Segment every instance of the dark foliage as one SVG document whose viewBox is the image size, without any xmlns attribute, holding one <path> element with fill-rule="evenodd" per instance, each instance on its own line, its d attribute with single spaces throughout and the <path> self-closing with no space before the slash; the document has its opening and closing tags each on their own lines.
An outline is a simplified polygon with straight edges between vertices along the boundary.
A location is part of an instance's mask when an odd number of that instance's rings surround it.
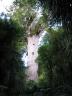
<svg viewBox="0 0 72 96">
<path fill-rule="evenodd" d="M 50 30 L 50 32 L 46 38 L 47 38 L 47 41 L 45 41 L 46 42 L 48 41 L 49 43 L 46 44 L 46 43 L 42 46 L 40 47 L 38 52 L 39 56 L 38 55 L 39 71 L 39 76 L 43 78 L 40 78 L 40 86 L 43 86 L 43 88 L 48 88 L 46 87 L 50 88 L 50 91 L 48 93 L 52 96 L 60 96 L 61 93 L 64 96 L 64 94 L 68 96 L 71 96 L 72 92 L 71 94 L 72 86 L 72 81 L 71 83 L 72 79 L 72 38 L 70 34 L 67 35 L 66 32 L 61 32 L 61 29 L 59 32 L 55 32 L 52 30 Z"/>
<path fill-rule="evenodd" d="M 25 70 L 22 60 L 21 61 L 22 54 L 20 54 L 20 46 L 18 45 L 20 40 L 20 42 L 22 42 L 21 39 L 22 41 L 22 36 L 24 36 L 23 29 L 20 28 L 16 23 L 11 20 L 9 20 L 9 21 L 5 19 L 6 20 L 1 20 L 0 18 L 0 94 L 2 94 L 2 92 L 6 94 L 4 95 L 6 96 L 7 93 L 7 96 L 18 96 L 18 95 L 23 93 L 24 89 L 25 74 L 24 73 Z"/>
<path fill-rule="evenodd" d="M 48 73 L 49 69 L 51 70 L 52 75 L 51 75 L 47 73 L 46 76 L 52 76 L 50 82 L 52 82 L 51 84 L 53 88 L 54 85 L 54 89 L 52 89 L 51 93 L 54 93 L 49 95 L 53 96 L 51 95 L 56 96 L 71 96 L 72 94 L 71 92 L 72 88 L 72 82 L 71 84 L 72 78 L 72 0 L 39 0 L 41 3 L 44 9 L 44 15 L 46 15 L 45 19 L 46 19 L 48 23 L 49 21 L 49 25 L 53 26 L 55 24 L 63 24 L 61 25 L 64 30 L 63 34 L 58 36 L 58 40 L 56 37 L 52 38 L 52 40 L 50 40 L 50 44 L 46 46 L 45 44 L 39 51 L 40 53 L 41 64 L 45 64 L 43 65 L 47 67 L 45 68 Z M 51 38 L 53 34 L 52 32 L 51 36 Z M 51 68 L 50 68 L 47 66 L 51 66 Z M 49 79 L 48 77 L 47 81 Z M 51 44 L 51 48 L 50 46 Z"/>
<path fill-rule="evenodd" d="M 49 18 L 51 22 L 51 24 L 57 23 L 55 22 L 60 22 L 58 23 L 62 22 L 63 26 L 66 26 L 67 28 L 71 28 L 72 22 L 72 0 L 38 0 L 41 1 L 42 4 L 46 11 L 47 9 L 48 11 Z"/>
</svg>

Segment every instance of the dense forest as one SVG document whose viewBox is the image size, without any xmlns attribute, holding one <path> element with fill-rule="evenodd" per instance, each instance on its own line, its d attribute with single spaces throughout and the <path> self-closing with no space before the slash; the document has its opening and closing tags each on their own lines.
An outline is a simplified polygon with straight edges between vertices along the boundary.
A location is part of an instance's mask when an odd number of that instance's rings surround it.
<svg viewBox="0 0 72 96">
<path fill-rule="evenodd" d="M 72 96 L 72 32 L 72 1 L 70 0 L 15 0 L 13 3 L 12 7 L 10 8 L 9 13 L 6 14 L 2 12 L 0 15 L 0 96 Z M 38 34 L 42 31 L 42 32 L 46 31 L 46 34 L 43 36 L 41 44 L 38 48 L 38 55 L 35 61 L 38 65 L 38 76 L 37 80 L 27 80 L 27 73 L 28 67 L 26 67 L 24 63 L 25 63 L 22 59 L 23 54 L 28 50 L 27 48 L 28 40 L 27 40 L 29 36 L 31 37 L 35 35 L 36 36 L 42 36 Z M 34 26 L 34 23 L 33 24 L 33 26 L 31 26 L 32 22 L 33 22 L 34 22 L 34 18 L 37 16 L 36 11 L 38 11 L 39 8 L 41 8 L 42 14 L 34 29 L 30 29 Z M 28 32 L 28 28 L 30 33 L 26 33 Z M 34 57 L 34 52 L 32 54 Z M 10 17 L 9 19 L 7 18 Z"/>
</svg>

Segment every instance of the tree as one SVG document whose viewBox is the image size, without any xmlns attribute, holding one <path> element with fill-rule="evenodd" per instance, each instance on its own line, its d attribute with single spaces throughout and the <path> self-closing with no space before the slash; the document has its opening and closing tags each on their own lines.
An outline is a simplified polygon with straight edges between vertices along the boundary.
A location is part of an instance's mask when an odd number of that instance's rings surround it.
<svg viewBox="0 0 72 96">
<path fill-rule="evenodd" d="M 44 6 L 45 10 L 48 10 L 48 15 L 51 17 L 48 19 L 51 19 L 51 21 L 53 24 L 57 22 L 60 22 L 58 23 L 62 22 L 63 26 L 67 26 L 67 28 L 71 26 L 72 22 L 71 16 L 72 18 L 72 11 L 71 13 L 72 7 L 72 1 L 70 0 L 38 0 L 41 1 L 42 5 Z"/>
<path fill-rule="evenodd" d="M 5 93 L 5 96 L 7 95 L 8 96 L 15 96 L 13 95 L 18 96 L 19 94 L 23 94 L 24 89 L 25 77 L 25 68 L 21 59 L 22 55 L 20 51 L 21 51 L 21 47 L 25 45 L 21 45 L 26 43 L 21 43 L 25 41 L 23 41 L 24 36 L 23 29 L 16 23 L 11 20 L 8 21 L 7 19 L 1 20 L 0 18 L 0 31 L 1 29 L 0 34 L 0 86 L 4 86 L 6 87 L 0 87 L 1 89 L 3 88 L 3 93 Z M 23 39 L 22 37 L 23 35 Z"/>
<path fill-rule="evenodd" d="M 38 53 L 38 59 L 39 69 L 38 73 L 39 71 L 39 80 L 40 86 L 46 87 L 47 89 L 47 87 L 51 89 L 51 93 L 50 94 L 51 96 L 54 91 L 56 93 L 54 93 L 55 95 L 58 91 L 58 90 L 62 91 L 60 90 L 64 90 L 64 93 L 62 93 L 63 94 L 65 93 L 66 94 L 70 94 L 66 92 L 64 88 L 68 88 L 66 89 L 70 91 L 71 94 L 71 84 L 72 86 L 71 81 L 72 80 L 71 76 L 72 78 L 71 74 L 72 74 L 70 62 L 72 62 L 72 60 L 68 59 L 71 58 L 71 48 L 70 50 L 71 43 L 68 47 L 69 42 L 67 40 L 67 37 L 65 37 L 65 33 L 63 29 L 61 28 L 59 29 L 56 31 L 55 31 L 51 29 L 48 30 L 48 35 L 46 34 L 47 35 L 43 38 L 46 38 L 43 40 L 45 40 L 43 45 L 39 48 Z M 48 40 L 48 44 L 47 42 Z M 68 42 L 68 44 L 66 43 Z M 58 94 L 60 94 L 59 92 Z"/>
<path fill-rule="evenodd" d="M 34 10 L 36 7 L 35 3 L 36 5 L 36 0 L 30 0 L 32 1 L 28 0 L 15 0 L 14 5 L 13 4 L 14 9 L 12 9 L 16 11 L 10 12 L 11 14 L 10 15 L 12 19 L 16 22 L 23 28 L 24 28 L 25 31 L 27 31 L 29 26 L 32 22 L 36 14 L 35 10 Z"/>
</svg>

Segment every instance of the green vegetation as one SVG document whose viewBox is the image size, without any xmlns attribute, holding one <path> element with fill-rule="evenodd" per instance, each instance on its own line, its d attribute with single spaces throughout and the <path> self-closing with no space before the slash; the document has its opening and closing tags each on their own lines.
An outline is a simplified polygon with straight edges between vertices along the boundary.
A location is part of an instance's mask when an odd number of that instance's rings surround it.
<svg viewBox="0 0 72 96">
<path fill-rule="evenodd" d="M 72 3 L 70 0 L 69 0 L 38 0 L 41 1 L 42 7 L 43 5 L 44 11 L 45 19 L 49 21 L 49 26 L 51 27 L 55 25 L 56 24 L 60 24 L 62 23 L 61 27 L 57 26 L 59 28 L 58 32 L 53 31 L 51 28 L 49 29 L 48 30 L 49 33 L 48 36 L 45 37 L 46 41 L 43 42 L 47 42 L 47 39 L 49 43 L 47 45 L 46 43 L 42 46 L 40 47 L 38 52 L 39 54 L 38 60 L 40 69 L 39 71 L 40 77 L 40 81 L 42 80 L 41 84 L 42 86 L 42 83 L 45 88 L 46 86 L 52 90 L 50 91 L 48 96 L 61 96 L 59 95 L 66 96 L 71 96 L 72 85 L 71 80 L 72 82 L 72 66 L 71 68 L 72 64 L 72 59 L 71 61 L 72 55 L 71 51 L 72 47 L 72 35 L 71 37 L 72 33 L 71 34 L 72 30 L 72 18 L 71 20 L 72 12 L 71 14 L 72 6 L 71 7 Z M 44 81 L 44 85 L 43 83 Z"/>
<path fill-rule="evenodd" d="M 11 18 L 12 19 L 8 20 L 5 18 L 4 20 L 0 19 L 0 96 L 44 96 L 72 96 L 72 11 L 72 1 L 70 0 L 17 0 L 14 2 L 14 6 L 16 9 L 13 14 L 14 15 L 10 14 Z M 43 41 L 43 45 L 39 47 L 38 52 L 38 56 L 36 61 L 38 64 L 39 68 L 38 73 L 39 77 L 37 82 L 32 81 L 27 81 L 26 78 L 25 71 L 25 67 L 21 59 L 23 54 L 25 50 L 22 49 L 26 48 L 27 42 L 27 35 L 26 31 L 27 31 L 30 25 L 35 17 L 36 14 L 34 10 L 38 1 L 40 1 L 43 8 L 43 15 L 37 24 L 34 30 L 32 30 L 32 35 L 35 34 L 39 34 L 39 32 L 41 28 L 45 28 L 45 29 L 48 33 L 44 36 Z M 54 25 L 58 25 L 55 30 L 52 28 Z"/>
<path fill-rule="evenodd" d="M 24 41 L 26 37 L 24 35 L 23 29 L 17 24 L 11 20 L 7 21 L 5 18 L 5 20 L 1 20 L 0 18 L 0 95 L 3 96 L 19 96 L 16 94 L 22 94 L 24 90 L 25 76 L 25 68 L 21 59 L 22 55 L 21 52 L 21 48 L 25 45 Z M 6 95 L 1 95 L 4 94 Z"/>
<path fill-rule="evenodd" d="M 33 20 L 36 14 L 34 10 L 32 9 L 36 9 L 32 7 L 34 7 L 33 3 L 34 5 L 34 1 L 32 0 L 30 3 L 30 0 L 19 0 L 21 1 L 17 0 L 14 2 L 14 6 L 16 11 L 13 12 L 13 16 L 11 13 L 11 18 L 16 22 L 22 27 L 23 27 L 26 32 L 29 26 Z"/>
</svg>

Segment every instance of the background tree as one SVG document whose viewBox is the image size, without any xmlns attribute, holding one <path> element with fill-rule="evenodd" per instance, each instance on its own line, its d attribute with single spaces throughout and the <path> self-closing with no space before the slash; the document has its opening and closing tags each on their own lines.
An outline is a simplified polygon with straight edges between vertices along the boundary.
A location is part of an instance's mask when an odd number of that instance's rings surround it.
<svg viewBox="0 0 72 96">
<path fill-rule="evenodd" d="M 71 41 L 68 49 L 67 45 L 68 46 L 69 43 L 65 37 L 65 33 L 63 29 L 61 28 L 60 28 L 56 31 L 52 30 L 54 29 L 49 29 L 48 31 L 48 35 L 46 34 L 44 38 L 44 44 L 39 48 L 38 53 L 39 54 L 38 57 L 37 61 L 39 65 L 39 82 L 40 86 L 41 86 L 46 89 L 46 88 L 50 88 L 51 91 L 47 92 L 51 94 L 50 95 L 56 96 L 57 93 L 58 94 L 69 94 L 67 95 L 71 94 L 71 85 L 72 87 L 71 80 L 72 80 L 71 76 L 72 78 L 71 74 L 72 74 L 70 62 L 72 62 L 70 58 L 72 57 L 71 55 L 71 51 L 70 47 L 71 45 Z M 66 90 L 68 91 L 66 93 L 65 89 Z M 63 90 L 65 91 L 61 91 L 62 90 Z M 68 42 L 68 43 L 68 44 L 66 43 Z M 53 95 L 54 93 L 55 95 Z"/>
<path fill-rule="evenodd" d="M 70 27 L 72 23 L 72 17 L 71 19 L 72 15 L 72 11 L 71 13 L 72 7 L 72 1 L 70 0 L 58 0 L 60 1 L 56 0 L 38 0 L 41 1 L 41 2 L 43 6 L 46 11 L 46 14 L 48 11 L 49 19 L 51 19 L 51 23 L 54 23 L 52 24 L 59 22 L 60 23 L 61 21 L 64 27 L 66 26 L 67 28 L 71 28 Z"/>
<path fill-rule="evenodd" d="M 23 30 L 17 23 L 13 22 L 10 18 L 9 22 L 7 19 L 2 20 L 1 18 L 0 20 L 0 87 L 1 85 L 0 90 L 0 92 L 1 96 L 3 95 L 1 94 L 5 93 L 5 96 L 7 95 L 8 96 L 15 96 L 13 95 L 17 96 L 23 93 L 24 91 L 25 75 L 25 68 L 23 63 L 21 59 L 22 55 L 21 52 L 21 48 L 25 45 L 24 41 L 26 37 L 25 38 Z M 3 93 L 2 93 L 1 89 L 3 88 Z"/>
<path fill-rule="evenodd" d="M 55 60 L 56 63 L 55 63 L 57 67 L 56 66 L 56 70 L 57 70 L 55 74 L 57 73 L 58 75 L 57 74 L 57 79 L 60 78 L 58 82 L 62 82 L 59 84 L 62 85 L 66 88 L 68 88 L 67 91 L 68 89 L 71 90 L 71 87 L 69 86 L 72 86 L 72 84 L 69 83 L 71 83 L 72 71 L 71 72 L 72 68 L 71 66 L 72 66 L 71 62 L 72 62 L 71 60 L 72 56 L 71 57 L 72 52 L 71 54 L 72 50 L 71 52 L 72 46 L 71 48 L 72 42 L 72 35 L 71 37 L 72 33 L 72 26 L 71 28 L 72 24 L 72 17 L 71 19 L 72 15 L 72 10 L 71 12 L 72 8 L 72 1 L 70 0 L 39 0 L 41 3 L 44 9 L 44 13 L 46 17 L 45 18 L 51 27 L 57 24 L 57 25 L 61 25 L 64 31 L 62 35 L 62 36 L 57 37 L 61 39 L 56 39 L 58 40 L 54 41 L 54 45 L 56 46 L 55 50 L 56 48 L 56 52 L 55 53 L 57 57 L 55 58 L 57 59 L 53 59 L 53 57 L 51 61 Z M 66 91 L 65 92 L 66 94 Z"/>
</svg>

